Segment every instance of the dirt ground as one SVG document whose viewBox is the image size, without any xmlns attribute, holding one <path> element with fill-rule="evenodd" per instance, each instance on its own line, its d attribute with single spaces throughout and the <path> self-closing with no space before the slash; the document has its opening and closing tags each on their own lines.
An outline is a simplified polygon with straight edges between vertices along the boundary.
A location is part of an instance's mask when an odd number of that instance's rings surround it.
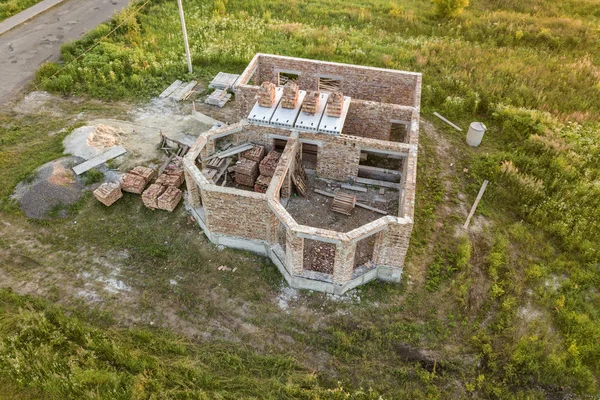
<svg viewBox="0 0 600 400">
<path fill-rule="evenodd" d="M 299 224 L 342 232 L 350 231 L 382 217 L 383 215 L 372 211 L 357 207 L 353 209 L 352 214 L 348 216 L 330 211 L 331 204 L 333 199 L 314 192 L 314 188 L 333 194 L 339 190 L 356 195 L 356 201 L 385 211 L 392 215 L 398 215 L 399 192 L 394 189 L 385 188 L 385 193 L 380 195 L 379 188 L 369 187 L 366 193 L 356 192 L 341 188 L 341 183 L 334 181 L 317 178 L 314 174 L 308 172 L 308 196 L 304 198 L 297 195 L 292 195 L 285 208 Z"/>
</svg>

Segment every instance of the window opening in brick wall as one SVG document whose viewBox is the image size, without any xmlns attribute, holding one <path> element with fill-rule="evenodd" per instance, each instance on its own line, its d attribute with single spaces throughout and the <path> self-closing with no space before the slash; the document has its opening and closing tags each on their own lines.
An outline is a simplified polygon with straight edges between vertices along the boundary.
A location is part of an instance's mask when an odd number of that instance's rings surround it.
<svg viewBox="0 0 600 400">
<path fill-rule="evenodd" d="M 360 158 L 358 175 L 359 177 L 390 182 L 399 183 L 401 180 L 402 172 L 405 158 L 399 155 L 370 152 L 362 150 Z"/>
<path fill-rule="evenodd" d="M 304 239 L 303 264 L 303 269 L 328 274 L 333 274 L 333 270 L 335 257 L 336 247 L 334 244 L 308 239 Z"/>
<path fill-rule="evenodd" d="M 354 261 L 354 268 L 364 267 L 366 273 L 366 271 L 374 267 L 373 261 L 373 257 L 374 249 L 375 245 L 376 235 L 374 234 L 357 242 L 357 244 Z"/>
<path fill-rule="evenodd" d="M 299 75 L 295 73 L 283 72 L 279 72 L 278 77 L 278 86 L 284 86 L 287 82 L 292 81 L 297 82 L 299 77 Z"/>
<path fill-rule="evenodd" d="M 341 90 L 341 80 L 332 78 L 320 77 L 319 80 L 319 91 L 326 92 L 332 92 Z"/>
<path fill-rule="evenodd" d="M 402 122 L 391 121 L 390 140 L 391 141 L 395 142 L 408 143 L 408 127 L 406 123 Z"/>
</svg>

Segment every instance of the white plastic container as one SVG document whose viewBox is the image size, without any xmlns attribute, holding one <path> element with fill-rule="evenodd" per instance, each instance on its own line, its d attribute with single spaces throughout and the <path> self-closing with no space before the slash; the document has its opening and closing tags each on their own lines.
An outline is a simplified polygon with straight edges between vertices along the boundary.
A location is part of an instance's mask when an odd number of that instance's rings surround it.
<svg viewBox="0 0 600 400">
<path fill-rule="evenodd" d="M 469 127 L 467 134 L 466 139 L 467 144 L 473 147 L 479 146 L 481 142 L 485 132 L 487 128 L 483 123 L 479 122 L 472 122 Z"/>
</svg>

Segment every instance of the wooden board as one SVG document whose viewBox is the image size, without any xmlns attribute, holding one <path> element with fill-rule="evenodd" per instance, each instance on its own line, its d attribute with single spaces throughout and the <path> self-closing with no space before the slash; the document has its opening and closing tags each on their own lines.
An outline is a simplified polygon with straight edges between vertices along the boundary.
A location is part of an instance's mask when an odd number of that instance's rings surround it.
<svg viewBox="0 0 600 400">
<path fill-rule="evenodd" d="M 389 182 L 383 181 L 364 178 L 356 178 L 355 181 L 362 184 L 375 186 L 391 188 L 396 189 L 400 189 L 401 187 L 402 186 L 398 183 Z"/>
<path fill-rule="evenodd" d="M 115 158 L 127 152 L 123 146 L 119 145 L 119 146 L 114 147 L 103 153 L 74 167 L 73 166 L 73 170 L 77 176 L 97 166 L 106 162 L 111 159 Z"/>
<path fill-rule="evenodd" d="M 176 90 L 180 88 L 183 82 L 179 80 L 177 80 L 174 82 L 162 92 L 159 96 L 159 98 L 164 98 L 169 96 Z"/>
<path fill-rule="evenodd" d="M 361 192 L 367 192 L 367 188 L 363 187 L 355 186 L 346 184 L 342 184 L 341 187 L 345 189 Z"/>
<path fill-rule="evenodd" d="M 177 101 L 180 101 L 186 98 L 190 92 L 194 89 L 197 84 L 197 81 L 192 81 L 185 86 L 183 85 L 168 97 L 172 98 Z"/>
<path fill-rule="evenodd" d="M 225 151 L 219 152 L 212 155 L 203 160 L 204 161 L 206 162 L 216 157 L 221 158 L 223 158 L 231 156 L 245 151 L 250 149 L 254 147 L 254 145 L 250 143 L 246 143 L 232 148 Z"/>
</svg>

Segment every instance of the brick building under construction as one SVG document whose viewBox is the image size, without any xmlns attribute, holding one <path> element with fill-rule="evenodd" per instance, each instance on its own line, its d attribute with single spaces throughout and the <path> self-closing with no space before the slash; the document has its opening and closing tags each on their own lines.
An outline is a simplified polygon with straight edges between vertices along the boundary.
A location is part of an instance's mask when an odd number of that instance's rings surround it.
<svg viewBox="0 0 600 400">
<path fill-rule="evenodd" d="M 185 176 L 188 189 L 187 206 L 212 243 L 251 251 L 270 257 L 292 287 L 339 294 L 376 278 L 394 282 L 400 281 L 413 225 L 421 87 L 421 74 L 417 73 L 261 54 L 257 54 L 233 86 L 240 122 L 203 133 L 184 158 Z"/>
</svg>

